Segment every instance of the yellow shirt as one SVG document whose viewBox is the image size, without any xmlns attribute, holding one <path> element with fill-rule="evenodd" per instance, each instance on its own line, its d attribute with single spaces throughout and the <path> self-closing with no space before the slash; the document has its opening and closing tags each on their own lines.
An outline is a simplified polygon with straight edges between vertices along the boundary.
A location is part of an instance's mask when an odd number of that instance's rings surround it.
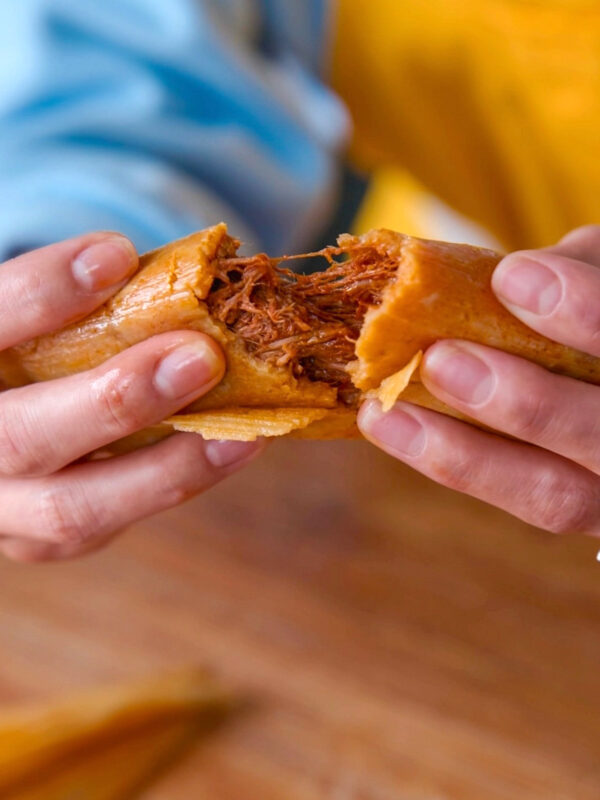
<svg viewBox="0 0 600 800">
<path fill-rule="evenodd" d="M 338 0 L 333 65 L 333 84 L 349 106 L 355 125 L 352 153 L 357 164 L 378 174 L 370 202 L 373 213 L 385 216 L 386 202 L 410 213 L 430 192 L 490 232 L 508 249 L 546 245 L 580 224 L 600 221 L 600 0 Z M 382 223 L 381 219 L 364 219 L 363 226 Z M 428 234 L 426 223 L 413 233 Z"/>
</svg>

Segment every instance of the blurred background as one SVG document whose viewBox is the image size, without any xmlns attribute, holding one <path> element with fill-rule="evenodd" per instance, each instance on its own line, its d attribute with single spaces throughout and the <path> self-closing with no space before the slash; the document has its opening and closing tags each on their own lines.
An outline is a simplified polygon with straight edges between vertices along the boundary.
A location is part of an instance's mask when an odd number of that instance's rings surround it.
<svg viewBox="0 0 600 800">
<path fill-rule="evenodd" d="M 490 507 L 440 488 L 362 442 L 312 443 L 277 441 L 259 462 L 204 497 L 138 525 L 103 552 L 79 562 L 37 567 L 0 563 L 0 701 L 5 709 L 61 698 L 76 689 L 154 675 L 165 668 L 205 663 L 245 702 L 179 764 L 144 790 L 148 800 L 270 798 L 346 800 L 597 800 L 600 775 L 600 725 L 595 701 L 600 689 L 600 574 L 593 541 L 544 535 Z M 274 255 L 331 243 L 339 232 L 383 226 L 426 237 L 485 244 L 501 250 L 548 245 L 577 225 L 600 221 L 600 3 L 595 0 L 369 0 L 306 0 L 4 0 L 0 19 L 0 254 L 10 254 L 93 229 L 120 229 L 143 251 L 223 219 L 248 250 L 265 249 Z"/>
</svg>

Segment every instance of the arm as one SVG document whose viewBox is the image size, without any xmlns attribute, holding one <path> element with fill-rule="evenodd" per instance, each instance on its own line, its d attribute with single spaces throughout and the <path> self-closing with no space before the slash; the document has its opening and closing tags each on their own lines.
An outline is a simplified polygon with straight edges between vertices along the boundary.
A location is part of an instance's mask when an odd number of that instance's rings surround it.
<svg viewBox="0 0 600 800">
<path fill-rule="evenodd" d="M 22 0 L 17 13 L 9 3 L 0 16 L 0 255 L 95 229 L 122 230 L 143 251 L 225 218 L 251 247 L 265 247 L 274 252 L 300 245 L 315 234 L 331 212 L 337 174 L 337 155 L 345 134 L 345 116 L 337 100 L 325 90 L 311 70 L 307 53 L 282 52 L 277 43 L 289 44 L 290 14 L 270 2 L 190 0 Z M 320 2 L 305 3 L 299 15 L 305 39 L 314 34 Z"/>
</svg>

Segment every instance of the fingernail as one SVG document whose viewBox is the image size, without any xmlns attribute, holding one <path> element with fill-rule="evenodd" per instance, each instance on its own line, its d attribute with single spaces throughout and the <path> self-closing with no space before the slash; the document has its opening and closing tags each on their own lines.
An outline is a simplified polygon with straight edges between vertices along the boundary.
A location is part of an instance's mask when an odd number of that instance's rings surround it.
<svg viewBox="0 0 600 800">
<path fill-rule="evenodd" d="M 136 251 L 131 242 L 124 237 L 114 236 L 92 245 L 80 253 L 72 263 L 72 271 L 76 281 L 85 292 L 95 293 L 113 286 L 121 282 L 131 274 L 137 266 L 138 260 Z"/>
<path fill-rule="evenodd" d="M 207 460 L 216 468 L 223 468 L 233 466 L 234 464 L 244 462 L 259 451 L 262 446 L 260 441 L 247 442 L 222 440 L 211 440 L 206 442 L 205 451 Z"/>
<path fill-rule="evenodd" d="M 206 385 L 214 381 L 223 371 L 223 364 L 222 360 L 208 342 L 201 340 L 195 342 L 190 342 L 180 346 L 168 353 L 159 363 L 154 374 L 154 383 L 158 391 L 165 397 L 172 399 L 182 398 L 201 389 Z"/>
<path fill-rule="evenodd" d="M 372 439 L 384 446 L 387 451 L 397 455 L 414 457 L 420 455 L 425 448 L 426 440 L 425 430 L 420 422 L 398 404 L 388 412 L 384 414 L 378 401 L 373 401 L 364 406 L 359 417 L 359 425 L 361 430 Z"/>
<path fill-rule="evenodd" d="M 493 284 L 495 292 L 509 303 L 535 314 L 545 316 L 551 313 L 557 307 L 562 295 L 562 284 L 554 271 L 544 264 L 531 258 L 523 258 L 515 259 L 515 264 L 510 258 L 500 264 L 494 273 Z"/>
<path fill-rule="evenodd" d="M 485 362 L 466 350 L 447 343 L 439 343 L 427 354 L 423 369 L 424 375 L 444 391 L 460 401 L 472 405 L 481 405 L 489 399 L 495 387 L 496 379 L 494 374 Z"/>
</svg>

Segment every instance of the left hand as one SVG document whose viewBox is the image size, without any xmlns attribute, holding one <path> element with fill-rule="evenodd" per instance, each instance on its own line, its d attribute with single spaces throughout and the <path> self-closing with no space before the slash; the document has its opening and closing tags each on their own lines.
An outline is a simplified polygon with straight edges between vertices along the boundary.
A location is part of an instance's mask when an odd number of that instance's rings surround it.
<svg viewBox="0 0 600 800">
<path fill-rule="evenodd" d="M 600 536 L 600 387 L 552 373 L 521 358 L 471 342 L 448 340 L 436 343 L 426 352 L 420 373 L 426 388 L 443 402 L 470 417 L 519 441 L 503 438 L 447 416 L 400 401 L 385 415 L 376 401 L 365 402 L 359 414 L 359 426 L 366 437 L 382 449 L 440 483 L 493 504 L 534 525 L 555 533 L 576 532 Z M 587 226 L 571 232 L 554 247 L 513 253 L 503 259 L 494 272 L 492 287 L 500 302 L 526 325 L 549 338 L 600 358 L 600 226 Z"/>
<path fill-rule="evenodd" d="M 115 458 L 89 461 L 88 454 L 100 451 L 113 442 L 155 424 L 213 389 L 225 373 L 225 359 L 217 343 L 198 331 L 182 330 L 159 333 L 122 351 L 100 365 L 77 374 L 0 391 L 0 553 L 16 561 L 61 560 L 89 553 L 103 546 L 129 524 L 170 507 L 204 491 L 246 465 L 261 450 L 261 443 L 206 441 L 196 434 L 176 434 L 161 442 Z M 132 244 L 121 235 L 99 231 L 21 255 L 0 266 L 0 352 L 84 317 L 114 295 L 137 268 L 138 258 Z"/>
</svg>

